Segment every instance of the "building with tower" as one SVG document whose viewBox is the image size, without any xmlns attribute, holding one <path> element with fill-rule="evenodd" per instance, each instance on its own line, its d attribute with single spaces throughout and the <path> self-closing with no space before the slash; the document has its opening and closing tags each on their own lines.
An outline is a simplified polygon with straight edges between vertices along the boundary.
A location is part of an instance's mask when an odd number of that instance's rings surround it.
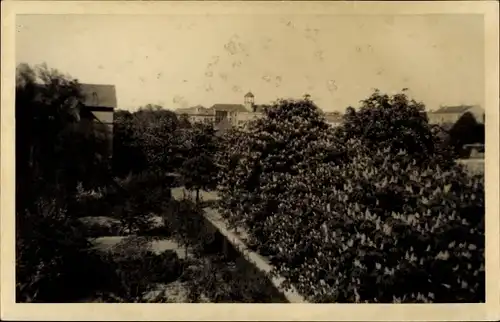
<svg viewBox="0 0 500 322">
<path fill-rule="evenodd" d="M 255 105 L 255 97 L 253 93 L 249 92 L 243 96 L 243 104 L 239 104 L 217 103 L 208 108 L 200 106 L 176 110 L 177 115 L 187 115 L 191 122 L 205 122 L 214 124 L 217 127 L 221 127 L 242 126 L 249 121 L 259 117 L 262 115 L 263 105 Z"/>
<path fill-rule="evenodd" d="M 187 116 L 191 122 L 203 122 L 213 124 L 220 132 L 232 127 L 243 127 L 251 121 L 259 118 L 264 115 L 264 110 L 267 105 L 260 105 L 255 103 L 255 95 L 250 91 L 243 96 L 243 104 L 237 104 L 217 103 L 208 108 L 201 106 L 197 106 L 189 108 L 175 110 L 177 114 L 183 114 Z M 338 112 L 327 112 L 325 115 L 326 122 L 330 125 L 335 127 L 342 124 L 342 115 Z M 302 96 L 306 100 L 311 100 L 311 95 L 307 93 Z"/>
</svg>

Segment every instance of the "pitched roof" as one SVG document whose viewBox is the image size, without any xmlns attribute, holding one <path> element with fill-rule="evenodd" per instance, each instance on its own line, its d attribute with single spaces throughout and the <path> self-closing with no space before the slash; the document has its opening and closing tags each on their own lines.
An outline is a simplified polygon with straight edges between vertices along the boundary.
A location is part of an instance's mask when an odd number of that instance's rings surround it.
<svg viewBox="0 0 500 322">
<path fill-rule="evenodd" d="M 178 114 L 198 115 L 208 115 L 212 114 L 211 108 L 206 108 L 200 105 L 196 105 L 198 106 L 195 106 L 187 108 L 179 108 L 174 111 Z"/>
<path fill-rule="evenodd" d="M 240 104 L 214 104 L 211 108 L 211 109 L 224 111 L 233 112 L 248 112 L 244 105 Z"/>
<path fill-rule="evenodd" d="M 253 93 L 249 92 L 247 94 L 246 93 L 244 97 L 254 97 Z"/>
<path fill-rule="evenodd" d="M 181 114 L 189 114 L 195 109 L 192 107 L 188 107 L 190 108 L 177 108 L 175 111 L 176 113 Z"/>
<path fill-rule="evenodd" d="M 475 106 L 469 105 L 461 105 L 457 106 L 441 106 L 438 110 L 430 112 L 433 113 L 464 113 L 468 110 L 474 107 Z"/>
<path fill-rule="evenodd" d="M 114 85 L 92 84 L 81 84 L 81 90 L 84 98 L 82 103 L 87 106 L 97 107 L 104 108 L 116 108 L 117 104 L 116 89 Z"/>
</svg>

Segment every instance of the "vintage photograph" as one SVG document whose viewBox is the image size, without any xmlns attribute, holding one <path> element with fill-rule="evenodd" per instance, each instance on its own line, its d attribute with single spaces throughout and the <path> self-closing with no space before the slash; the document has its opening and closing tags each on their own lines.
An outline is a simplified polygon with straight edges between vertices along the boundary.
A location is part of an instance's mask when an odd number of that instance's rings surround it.
<svg viewBox="0 0 500 322">
<path fill-rule="evenodd" d="M 485 303 L 485 125 L 488 121 L 485 91 L 485 33 L 483 14 L 310 14 L 250 13 L 243 10 L 238 14 L 20 14 L 15 17 L 15 297 L 18 303 Z"/>
</svg>

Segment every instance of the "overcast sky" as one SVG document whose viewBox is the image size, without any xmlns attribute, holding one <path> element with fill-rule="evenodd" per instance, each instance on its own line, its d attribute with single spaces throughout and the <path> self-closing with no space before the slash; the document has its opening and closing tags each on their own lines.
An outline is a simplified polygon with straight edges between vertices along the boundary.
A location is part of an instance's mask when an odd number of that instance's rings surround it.
<svg viewBox="0 0 500 322">
<path fill-rule="evenodd" d="M 307 91 L 322 109 L 344 111 L 349 104 L 355 106 L 375 88 L 388 92 L 409 88 L 412 96 L 432 109 L 442 104 L 484 104 L 484 46 L 483 23 L 481 15 L 348 16 L 344 15 L 231 15 L 41 15 L 17 16 L 16 63 L 38 64 L 46 62 L 48 66 L 69 74 L 84 83 L 116 84 L 118 108 L 132 110 L 149 103 L 171 108 L 200 105 L 209 106 L 215 103 L 242 103 L 244 94 L 250 90 L 255 94 L 256 103 L 267 103 L 280 97 L 299 97 Z"/>
</svg>

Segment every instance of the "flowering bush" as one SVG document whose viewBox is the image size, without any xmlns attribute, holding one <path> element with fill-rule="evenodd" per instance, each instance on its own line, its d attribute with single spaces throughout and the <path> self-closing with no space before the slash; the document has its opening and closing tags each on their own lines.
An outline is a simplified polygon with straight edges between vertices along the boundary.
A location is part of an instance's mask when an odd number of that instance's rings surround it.
<svg viewBox="0 0 500 322">
<path fill-rule="evenodd" d="M 426 302 L 467 302 L 484 301 L 484 186 L 482 177 L 469 177 L 460 166 L 446 172 L 438 168 L 419 169 L 403 150 L 397 157 L 378 151 L 374 152 L 365 150 L 363 154 L 353 141 L 350 146 L 359 153 L 349 164 L 330 173 L 331 182 L 342 183 L 343 187 L 325 187 L 325 192 L 310 199 L 295 200 L 293 191 L 287 196 L 283 196 L 279 206 L 282 210 L 267 219 L 266 232 L 272 241 L 269 245 L 271 252 L 276 254 L 274 261 L 278 271 L 297 284 L 299 289 L 313 301 Z M 324 172 L 308 174 L 310 183 L 325 176 Z M 310 208 L 300 215 L 295 209 L 307 202 Z"/>
<path fill-rule="evenodd" d="M 221 195 L 221 213 L 228 218 L 232 224 L 241 224 L 254 227 L 256 233 L 261 227 L 267 214 L 275 212 L 281 194 L 290 190 L 288 183 L 294 184 L 289 180 L 309 170 L 324 164 L 334 164 L 341 159 L 343 147 L 338 144 L 333 131 L 325 122 L 320 110 L 310 101 L 279 101 L 276 105 L 267 109 L 265 118 L 252 121 L 244 132 L 235 129 L 228 132 L 222 140 L 222 146 L 219 156 L 219 163 L 224 169 L 220 174 L 219 194 Z M 301 182 L 296 183 L 300 186 L 304 184 Z"/>
<path fill-rule="evenodd" d="M 439 142 L 432 137 L 425 140 L 425 149 L 418 150 L 419 144 L 408 145 L 414 150 L 406 151 L 387 136 L 387 144 L 368 144 L 366 138 L 357 135 L 347 136 L 345 129 L 331 130 L 325 125 L 320 114 L 310 101 L 294 102 L 280 102 L 267 111 L 267 117 L 252 123 L 247 133 L 233 133 L 224 142 L 238 142 L 238 146 L 227 146 L 220 159 L 226 170 L 222 175 L 220 191 L 221 199 L 221 211 L 233 225 L 243 225 L 250 232 L 253 243 L 273 261 L 275 272 L 285 277 L 285 284 L 293 284 L 308 300 L 316 302 L 484 302 L 484 177 L 470 175 L 460 166 L 449 160 L 432 145 Z M 425 135 L 433 135 L 432 129 Z"/>
<path fill-rule="evenodd" d="M 377 90 L 366 99 L 361 101 L 361 106 L 356 110 L 351 107 L 347 108 L 341 129 L 344 139 L 359 139 L 367 146 L 373 149 L 390 147 L 392 151 L 406 150 L 414 158 L 416 162 L 424 166 L 428 163 L 438 161 L 443 168 L 453 166 L 453 151 L 444 138 L 440 136 L 441 129 L 436 125 L 429 124 L 424 104 L 408 98 L 404 92 L 390 96 Z"/>
</svg>

